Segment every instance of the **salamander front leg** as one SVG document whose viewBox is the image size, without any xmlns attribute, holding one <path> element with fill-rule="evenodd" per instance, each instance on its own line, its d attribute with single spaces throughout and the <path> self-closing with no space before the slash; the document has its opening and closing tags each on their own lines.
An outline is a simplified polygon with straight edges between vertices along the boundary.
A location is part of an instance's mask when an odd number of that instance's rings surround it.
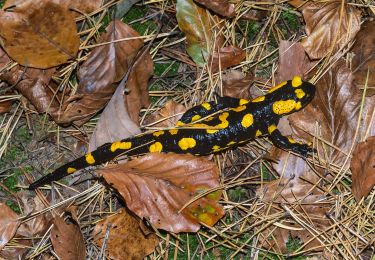
<svg viewBox="0 0 375 260">
<path fill-rule="evenodd" d="M 305 157 L 307 157 L 309 153 L 313 153 L 315 150 L 307 144 L 300 143 L 292 139 L 293 138 L 283 136 L 279 130 L 277 129 L 275 125 L 270 125 L 272 126 L 268 127 L 269 137 L 273 144 L 279 148 L 286 150 L 289 150 L 297 153 Z"/>
</svg>

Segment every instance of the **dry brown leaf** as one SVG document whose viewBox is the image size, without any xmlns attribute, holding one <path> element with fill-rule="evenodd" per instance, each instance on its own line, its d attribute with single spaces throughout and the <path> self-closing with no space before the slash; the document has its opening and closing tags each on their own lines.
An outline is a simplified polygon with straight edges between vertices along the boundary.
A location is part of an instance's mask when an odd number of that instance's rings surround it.
<svg viewBox="0 0 375 260">
<path fill-rule="evenodd" d="M 0 218 L 0 252 L 8 242 L 12 239 L 15 234 L 20 223 L 18 219 L 18 215 L 6 205 L 4 203 L 0 203 L 0 213 L 1 211 Z"/>
<path fill-rule="evenodd" d="M 156 235 L 152 234 L 145 236 L 140 228 L 138 221 L 126 211 L 126 209 L 122 208 L 114 215 L 110 216 L 99 222 L 96 225 L 93 232 L 94 236 L 94 241 L 100 249 L 103 245 L 104 238 L 108 227 L 109 229 L 109 234 L 105 244 L 107 256 L 111 259 L 142 259 L 146 256 L 152 253 L 159 242 Z"/>
<path fill-rule="evenodd" d="M 176 233 L 181 232 L 196 232 L 200 227 L 200 221 L 210 226 L 214 225 L 224 214 L 224 210 L 217 202 L 221 196 L 221 191 L 216 191 L 207 195 L 192 203 L 179 213 L 183 206 L 196 196 L 208 190 L 219 186 L 219 172 L 217 166 L 204 158 L 196 157 L 192 155 L 152 153 L 123 164 L 110 166 L 96 171 L 105 178 L 106 182 L 112 185 L 116 188 L 126 202 L 127 207 L 135 213 L 138 217 L 148 219 L 155 227 Z"/>
<path fill-rule="evenodd" d="M 10 57 L 21 65 L 36 68 L 45 69 L 65 63 L 70 59 L 74 59 L 78 51 L 79 45 L 79 39 L 73 15 L 67 8 L 55 1 L 36 0 L 32 1 L 24 1 L 18 4 L 10 11 L 5 9 L 0 10 L 0 35 L 2 39 L 2 45 Z"/>
<path fill-rule="evenodd" d="M 267 206 L 263 215 L 264 216 L 283 213 L 280 214 L 286 215 L 268 228 L 262 231 L 261 242 L 265 248 L 273 250 L 282 253 L 287 253 L 288 251 L 286 244 L 290 237 L 299 237 L 303 243 L 307 243 L 303 249 L 307 250 L 322 246 L 318 239 L 314 238 L 317 233 L 324 231 L 330 227 L 330 222 L 327 215 L 332 205 L 326 199 L 323 192 L 308 183 L 300 182 L 291 182 L 287 179 L 283 178 L 268 183 L 257 190 L 257 194 L 264 203 L 268 204 L 272 203 L 273 206 L 269 211 Z M 295 214 L 301 219 L 312 227 L 312 230 L 303 228 L 290 214 L 284 214 L 285 209 L 281 206 L 285 205 Z M 321 251 L 323 248 L 313 250 Z M 282 224 L 277 226 L 275 224 Z M 282 227 L 284 224 L 285 228 Z"/>
<path fill-rule="evenodd" d="M 11 110 L 12 102 L 13 101 L 3 101 L 1 102 L 0 100 L 0 115 L 6 113 L 7 113 Z"/>
<path fill-rule="evenodd" d="M 370 96 L 375 95 L 375 31 L 375 21 L 367 21 L 362 24 L 361 29 L 356 36 L 352 51 L 354 55 L 352 62 L 352 69 L 354 77 L 354 82 L 358 89 L 364 89 L 367 77 L 369 71 L 369 75 L 366 96 Z"/>
<path fill-rule="evenodd" d="M 145 120 L 144 124 L 150 124 L 155 122 L 159 122 L 155 124 L 152 124 L 153 127 L 164 127 L 166 128 L 175 126 L 177 122 L 181 117 L 184 112 L 186 112 L 186 107 L 172 100 L 170 100 L 165 103 L 164 107 L 148 116 Z"/>
<path fill-rule="evenodd" d="M 302 44 L 311 59 L 319 59 L 325 57 L 331 50 L 336 51 L 347 44 L 347 43 L 353 39 L 360 28 L 360 21 L 361 17 L 360 12 L 356 7 L 346 4 L 346 1 L 336 0 L 332 1 L 310 2 L 302 7 L 302 11 L 306 24 L 306 33 L 308 37 L 302 40 Z M 341 10 L 343 11 L 340 18 Z"/>
<path fill-rule="evenodd" d="M 204 6 L 214 12 L 222 16 L 227 17 L 234 17 L 235 13 L 235 5 L 227 0 L 194 0 L 198 3 Z"/>
<path fill-rule="evenodd" d="M 292 79 L 294 76 L 298 75 L 302 77 L 302 78 L 306 78 L 307 72 L 311 69 L 313 65 L 306 54 L 304 49 L 301 43 L 282 40 L 279 45 L 279 60 L 278 69 L 276 75 L 276 83 L 280 83 L 284 81 Z"/>
<path fill-rule="evenodd" d="M 62 260 L 77 260 L 86 259 L 86 251 L 84 238 L 78 225 L 72 224 L 67 224 L 62 217 L 57 216 L 53 220 L 54 225 L 51 231 L 51 242 L 56 253 L 58 257 Z"/>
<path fill-rule="evenodd" d="M 362 197 L 367 197 L 375 185 L 375 136 L 371 136 L 364 142 L 358 143 L 353 153 L 353 157 L 351 161 L 352 181 L 352 191 L 357 201 L 361 201 Z"/>
<path fill-rule="evenodd" d="M 105 33 L 101 36 L 98 43 L 104 43 L 111 42 L 111 43 L 96 47 L 88 56 L 87 60 L 83 63 L 78 72 L 79 84 L 76 94 L 68 99 L 64 104 L 66 108 L 63 112 L 58 123 L 66 124 L 75 121 L 76 124 L 81 125 L 103 108 L 112 96 L 116 89 L 118 84 L 129 68 L 143 44 L 143 40 L 139 39 L 127 40 L 129 41 L 112 42 L 121 39 L 140 36 L 137 32 L 130 27 L 119 20 L 114 20 L 108 26 Z"/>
<path fill-rule="evenodd" d="M 222 77 L 223 87 L 222 92 L 223 96 L 228 96 L 236 98 L 250 99 L 251 95 L 250 94 L 250 88 L 254 81 L 254 74 L 251 72 L 247 74 L 244 73 L 240 71 L 234 70 L 230 70 L 229 72 L 225 73 Z"/>
<path fill-rule="evenodd" d="M 79 0 L 81 1 L 72 0 L 66 1 L 66 0 L 62 3 L 66 5 L 67 5 L 70 10 L 78 10 L 77 14 L 81 15 L 82 13 L 87 14 L 88 14 L 100 8 L 102 4 L 103 0 Z"/>
<path fill-rule="evenodd" d="M 224 70 L 229 67 L 240 64 L 246 57 L 246 52 L 240 48 L 235 46 L 225 46 L 227 47 L 220 48 L 219 51 L 215 51 L 214 54 L 210 57 L 209 62 L 210 67 L 211 65 L 211 70 L 212 72 L 216 72 L 220 70 Z"/>
</svg>

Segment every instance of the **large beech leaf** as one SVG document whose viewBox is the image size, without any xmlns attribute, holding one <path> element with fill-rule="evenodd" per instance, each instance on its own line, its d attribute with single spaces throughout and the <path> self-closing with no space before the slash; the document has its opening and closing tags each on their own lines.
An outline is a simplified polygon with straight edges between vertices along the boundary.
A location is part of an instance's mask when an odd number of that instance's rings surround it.
<svg viewBox="0 0 375 260">
<path fill-rule="evenodd" d="M 211 70 L 212 72 L 216 72 L 220 70 L 224 70 L 229 67 L 240 64 L 246 57 L 246 52 L 240 48 L 235 46 L 228 46 L 221 48 L 217 51 L 214 51 L 213 55 L 210 57 L 209 62 L 210 67 L 211 65 Z"/>
<path fill-rule="evenodd" d="M 67 224 L 62 217 L 57 216 L 52 221 L 54 225 L 51 231 L 51 235 L 50 236 L 51 240 L 54 250 L 58 256 L 62 260 L 77 260 L 86 259 L 86 251 L 84 238 L 78 225 L 72 223 Z"/>
<path fill-rule="evenodd" d="M 352 181 L 352 191 L 357 201 L 360 201 L 362 198 L 367 196 L 375 185 L 375 136 L 371 136 L 364 142 L 358 143 L 353 153 L 353 157 L 351 161 Z"/>
<path fill-rule="evenodd" d="M 142 259 L 146 256 L 152 253 L 159 242 L 157 236 L 154 234 L 144 235 L 139 225 L 139 221 L 131 215 L 123 208 L 118 210 L 117 214 L 107 217 L 96 224 L 93 232 L 94 236 L 94 241 L 99 248 L 103 246 L 104 238 L 109 227 L 109 233 L 105 244 L 107 256 L 111 259 Z"/>
<path fill-rule="evenodd" d="M 366 96 L 370 96 L 375 95 L 375 29 L 375 21 L 367 21 L 362 24 L 361 29 L 356 36 L 352 51 L 354 55 L 352 62 L 352 69 L 354 77 L 354 82 L 358 89 L 364 89 L 368 73 L 369 79 L 368 77 Z"/>
<path fill-rule="evenodd" d="M 205 9 L 200 7 L 191 0 L 177 0 L 176 7 L 176 15 L 179 27 L 184 32 L 186 36 L 187 46 L 186 48 L 187 52 L 198 66 L 204 66 L 211 52 L 212 47 L 220 48 L 222 44 L 222 37 L 220 34 L 219 36 L 214 34 L 214 28 L 216 25 L 211 21 L 209 16 Z M 213 38 L 216 36 L 216 39 Z"/>
<path fill-rule="evenodd" d="M 222 94 L 224 96 L 228 96 L 236 98 L 250 99 L 250 88 L 254 81 L 254 74 L 252 73 L 244 74 L 243 72 L 235 70 L 231 70 L 227 72 L 222 76 L 223 85 Z"/>
<path fill-rule="evenodd" d="M 20 223 L 18 219 L 18 215 L 13 211 L 6 205 L 4 203 L 0 203 L 0 212 L 1 210 L 0 219 L 0 252 L 8 242 L 8 241 L 12 239 L 15 234 L 18 227 Z"/>
<path fill-rule="evenodd" d="M 107 182 L 117 189 L 126 202 L 127 207 L 141 218 L 147 218 L 155 227 L 176 233 L 181 232 L 196 232 L 200 226 L 200 221 L 210 226 L 214 225 L 224 214 L 224 209 L 216 202 L 220 199 L 221 191 L 213 192 L 193 202 L 179 212 L 185 204 L 191 201 L 196 196 L 212 188 L 219 186 L 219 172 L 217 166 L 204 158 L 197 157 L 190 155 L 152 153 L 123 164 L 110 166 L 97 171 L 104 177 Z"/>
<path fill-rule="evenodd" d="M 280 253 L 287 253 L 288 249 L 286 243 L 290 237 L 294 238 L 299 237 L 305 245 L 303 249 L 308 250 L 320 251 L 324 248 L 317 238 L 314 238 L 318 233 L 326 235 L 331 224 L 327 216 L 332 205 L 325 197 L 323 192 L 312 185 L 308 183 L 300 182 L 292 182 L 288 179 L 282 178 L 268 183 L 257 190 L 257 194 L 265 204 L 272 204 L 272 208 L 266 207 L 262 214 L 265 219 L 269 216 L 282 213 L 283 217 L 276 222 L 271 219 L 272 225 L 261 232 L 260 239 L 262 246 L 273 251 Z M 289 212 L 285 212 L 283 205 L 287 206 L 296 215 L 301 219 L 310 225 L 312 229 L 307 229 L 300 225 L 298 221 L 294 219 Z"/>
<path fill-rule="evenodd" d="M 10 12 L 5 9 L 0 10 L 0 35 L 2 39 L 2 45 L 11 58 L 24 66 L 45 69 L 65 63 L 70 59 L 74 59 L 78 51 L 79 45 L 79 40 L 73 15 L 66 6 L 62 5 L 57 1 L 36 0 L 34 1 L 25 1 L 17 4 Z"/>
<path fill-rule="evenodd" d="M 87 59 L 80 68 L 77 75 L 79 80 L 79 85 L 76 94 L 69 99 L 65 104 L 66 108 L 61 115 L 59 123 L 70 123 L 74 121 L 79 124 L 82 124 L 104 107 L 115 91 L 118 83 L 122 79 L 144 42 L 140 39 L 135 39 L 117 42 L 113 41 L 126 38 L 140 36 L 137 32 L 130 27 L 119 20 L 114 20 L 108 26 L 105 33 L 99 38 L 99 43 L 110 43 L 96 47 L 89 55 Z"/>
<path fill-rule="evenodd" d="M 227 0 L 194 0 L 198 3 L 202 5 L 216 13 L 222 16 L 229 17 L 233 17 L 235 14 L 235 5 Z"/>
<path fill-rule="evenodd" d="M 311 59 L 319 59 L 325 57 L 331 50 L 335 51 L 344 46 L 351 40 L 352 40 L 360 28 L 360 11 L 354 6 L 346 4 L 346 1 L 336 0 L 331 1 L 324 1 L 310 2 L 302 7 L 302 12 L 307 26 L 305 26 L 308 37 L 302 40 L 302 44 Z M 341 9 L 342 11 L 342 17 L 341 14 Z"/>
<path fill-rule="evenodd" d="M 153 127 L 164 127 L 166 128 L 175 126 L 177 122 L 181 117 L 186 110 L 185 106 L 182 105 L 172 100 L 168 100 L 165 104 L 160 110 L 156 111 L 150 115 L 145 119 L 145 124 L 152 124 Z"/>
</svg>

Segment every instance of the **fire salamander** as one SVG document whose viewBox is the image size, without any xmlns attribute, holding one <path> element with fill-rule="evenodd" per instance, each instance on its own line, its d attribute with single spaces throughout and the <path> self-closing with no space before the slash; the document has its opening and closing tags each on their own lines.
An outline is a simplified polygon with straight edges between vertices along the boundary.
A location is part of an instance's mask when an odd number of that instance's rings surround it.
<svg viewBox="0 0 375 260">
<path fill-rule="evenodd" d="M 296 75 L 292 80 L 286 81 L 270 89 L 266 95 L 255 98 L 251 101 L 227 97 L 220 98 L 219 103 L 207 102 L 189 109 L 177 123 L 175 128 L 168 130 L 162 130 L 138 135 L 134 137 L 102 145 L 98 149 L 62 166 L 54 171 L 31 184 L 29 188 L 34 189 L 51 182 L 55 181 L 86 167 L 97 165 L 110 161 L 120 155 L 136 155 L 151 152 L 163 152 L 186 153 L 197 155 L 206 155 L 222 151 L 242 144 L 257 137 L 268 136 L 274 145 L 283 149 L 293 151 L 305 157 L 314 150 L 309 145 L 300 143 L 290 138 L 283 136 L 276 127 L 281 117 L 300 110 L 308 104 L 313 99 L 315 92 L 315 85 L 304 81 Z"/>
</svg>

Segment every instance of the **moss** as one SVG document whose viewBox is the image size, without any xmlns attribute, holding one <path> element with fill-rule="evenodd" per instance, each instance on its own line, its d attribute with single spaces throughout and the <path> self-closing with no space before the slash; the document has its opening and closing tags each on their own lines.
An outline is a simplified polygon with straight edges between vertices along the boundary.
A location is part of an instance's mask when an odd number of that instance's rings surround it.
<svg viewBox="0 0 375 260">
<path fill-rule="evenodd" d="M 5 203 L 8 207 L 14 211 L 15 213 L 20 214 L 22 213 L 19 206 L 14 202 L 10 200 L 7 200 Z"/>
<path fill-rule="evenodd" d="M 173 61 L 173 62 L 155 63 L 154 64 L 154 74 L 157 76 L 165 75 L 168 76 L 173 76 L 177 75 L 180 64 L 179 62 Z"/>
<path fill-rule="evenodd" d="M 286 11 L 282 11 L 280 18 L 285 21 L 285 22 L 291 30 L 295 31 L 296 30 L 300 27 L 300 24 L 297 16 L 289 11 L 288 10 Z"/>
<path fill-rule="evenodd" d="M 291 253 L 295 253 L 303 244 L 301 240 L 297 237 L 293 238 L 294 237 L 289 237 L 289 238 L 286 244 L 288 252 Z M 303 260 L 307 258 L 303 256 L 295 256 L 293 257 L 288 257 L 288 259 L 293 260 Z"/>
<path fill-rule="evenodd" d="M 139 19 L 145 17 L 148 11 L 148 7 L 144 6 L 138 6 L 134 5 L 127 13 L 122 19 L 123 22 L 127 24 Z M 134 23 L 130 24 L 130 26 L 140 34 L 145 36 L 146 31 L 151 32 L 149 31 L 153 31 L 157 29 L 157 26 L 153 21 L 149 20 L 144 20 L 146 21 L 141 21 Z"/>
<path fill-rule="evenodd" d="M 240 201 L 244 199 L 246 199 L 247 191 L 242 187 L 236 187 L 232 189 L 231 188 L 228 192 L 228 195 L 231 201 L 239 202 Z"/>
</svg>

